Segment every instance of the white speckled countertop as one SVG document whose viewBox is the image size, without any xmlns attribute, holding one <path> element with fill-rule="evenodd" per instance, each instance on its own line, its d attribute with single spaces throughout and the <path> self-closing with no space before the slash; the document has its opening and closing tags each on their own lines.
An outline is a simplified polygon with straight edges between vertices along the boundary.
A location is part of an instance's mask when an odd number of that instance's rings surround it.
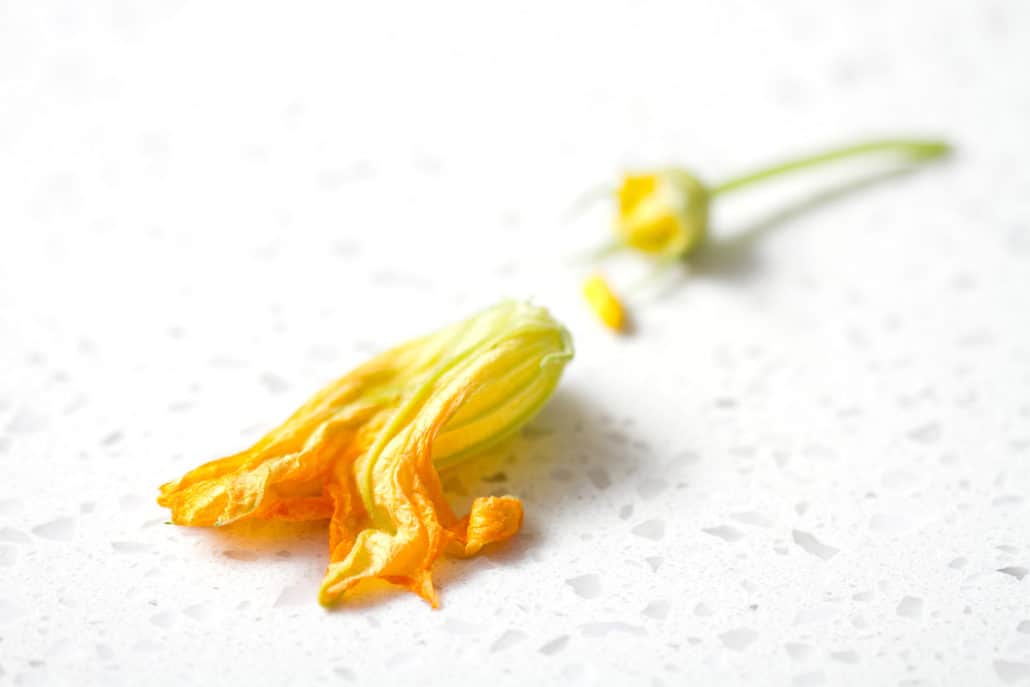
<svg viewBox="0 0 1030 687">
<path fill-rule="evenodd" d="M 344 8 L 338 4 L 6 2 L 0 15 L 0 685 L 332 684 L 1030 685 L 1030 5 L 1018 2 L 790 2 L 525 4 L 433 3 Z M 437 567 L 442 610 L 400 592 L 327 613 L 315 601 L 326 557 L 324 525 L 204 531 L 165 526 L 155 487 L 195 464 L 245 447 L 323 384 L 385 346 L 461 317 L 503 296 L 534 297 L 573 329 L 579 353 L 551 404 L 512 445 L 446 479 L 454 503 L 502 491 L 525 499 L 525 531 L 507 547 Z M 860 135 L 910 132 L 949 136 L 962 150 L 953 161 L 772 222 L 762 219 L 818 190 L 814 180 L 727 202 L 715 215 L 715 248 L 671 289 L 636 295 L 637 335 L 616 340 L 579 303 L 577 256 L 608 236 L 605 207 L 563 223 L 571 200 L 631 165 L 681 162 L 711 180 L 767 160 Z M 611 264 L 612 278 L 628 285 L 641 269 L 632 259 Z"/>
</svg>

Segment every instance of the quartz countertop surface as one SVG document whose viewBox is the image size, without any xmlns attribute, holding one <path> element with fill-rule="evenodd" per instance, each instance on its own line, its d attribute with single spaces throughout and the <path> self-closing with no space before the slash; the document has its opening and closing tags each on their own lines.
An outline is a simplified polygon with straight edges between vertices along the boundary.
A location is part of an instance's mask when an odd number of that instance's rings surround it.
<svg viewBox="0 0 1030 687">
<path fill-rule="evenodd" d="M 0 5 L 0 685 L 612 684 L 669 685 L 1030 685 L 1030 5 L 1018 2 L 855 2 L 398 3 L 44 2 Z M 525 502 L 525 528 L 515 540 L 467 560 L 442 560 L 434 571 L 443 607 L 434 611 L 411 593 L 380 593 L 327 612 L 316 601 L 326 558 L 326 524 L 233 527 L 220 531 L 174 527 L 154 501 L 158 485 L 202 462 L 246 448 L 325 383 L 390 345 L 463 317 L 506 296 L 544 304 L 572 330 L 578 351 L 550 405 L 513 441 L 443 479 L 456 508 L 478 495 L 512 493 Z M 623 254 L 599 263 L 630 303 L 634 333 L 616 338 L 596 323 L 579 298 L 591 251 L 609 240 L 612 205 L 604 199 L 571 216 L 580 195 L 613 185 L 623 170 L 680 164 L 713 181 L 770 160 L 869 135 L 944 136 L 958 147 L 952 159 L 903 176 L 868 167 L 837 169 L 717 201 L 710 245 L 693 261 L 649 280 L 646 260 Z"/>
</svg>

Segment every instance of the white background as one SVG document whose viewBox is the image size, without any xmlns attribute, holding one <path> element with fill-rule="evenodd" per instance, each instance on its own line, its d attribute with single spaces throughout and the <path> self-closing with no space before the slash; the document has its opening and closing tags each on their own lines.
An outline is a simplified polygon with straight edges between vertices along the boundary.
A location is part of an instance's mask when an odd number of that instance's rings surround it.
<svg viewBox="0 0 1030 687">
<path fill-rule="evenodd" d="M 921 685 L 1030 684 L 1030 367 L 1030 5 L 1014 2 L 439 3 L 10 2 L 0 8 L 0 684 L 624 684 Z M 524 499 L 528 519 L 517 541 L 471 561 L 441 562 L 436 575 L 444 608 L 434 612 L 412 594 L 378 595 L 329 613 L 315 603 L 327 545 L 324 524 L 211 532 L 172 527 L 153 501 L 158 485 L 198 463 L 245 447 L 321 386 L 376 351 L 507 297 L 534 298 L 571 327 L 579 352 L 553 402 L 510 447 L 446 480 L 456 506 L 481 493 L 512 493 Z M 610 207 L 602 204 L 570 224 L 563 216 L 582 191 L 611 184 L 626 167 L 682 163 L 713 182 L 758 163 L 862 136 L 913 132 L 948 137 L 960 150 L 951 162 L 851 194 L 757 230 L 767 213 L 805 198 L 828 177 L 725 200 L 714 215 L 712 248 L 662 291 L 631 291 L 637 333 L 619 340 L 602 329 L 580 302 L 581 254 L 608 240 Z M 623 289 L 648 269 L 631 256 L 605 266 Z"/>
</svg>

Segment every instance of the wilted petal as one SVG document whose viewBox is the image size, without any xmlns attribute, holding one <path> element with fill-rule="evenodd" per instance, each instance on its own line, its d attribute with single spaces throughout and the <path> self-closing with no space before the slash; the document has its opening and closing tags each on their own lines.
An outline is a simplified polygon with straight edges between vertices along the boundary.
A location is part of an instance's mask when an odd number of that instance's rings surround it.
<svg viewBox="0 0 1030 687">
<path fill-rule="evenodd" d="M 470 555 L 487 544 L 513 536 L 522 522 L 521 504 L 510 497 L 476 500 L 468 517 L 459 520 L 445 501 L 433 458 L 435 441 L 458 419 L 458 436 L 470 445 L 481 445 L 485 436 L 500 436 L 525 422 L 551 393 L 563 365 L 571 354 L 565 332 L 534 317 L 521 322 L 512 319 L 505 329 L 489 332 L 462 352 L 442 362 L 438 368 L 397 411 L 376 440 L 376 444 L 351 467 L 338 463 L 329 491 L 337 502 L 331 528 L 330 562 L 319 598 L 325 604 L 332 604 L 361 580 L 378 578 L 406 587 L 436 606 L 437 602 L 429 570 L 448 543 L 456 542 Z M 505 393 L 499 394 L 491 382 L 506 380 Z M 510 374 L 528 363 L 533 375 Z M 483 423 L 493 431 L 483 434 Z"/>
</svg>

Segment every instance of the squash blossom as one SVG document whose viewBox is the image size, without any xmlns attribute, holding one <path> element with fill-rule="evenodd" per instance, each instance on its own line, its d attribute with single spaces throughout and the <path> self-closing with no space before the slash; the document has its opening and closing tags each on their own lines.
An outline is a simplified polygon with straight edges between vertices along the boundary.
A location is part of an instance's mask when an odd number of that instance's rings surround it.
<svg viewBox="0 0 1030 687">
<path fill-rule="evenodd" d="M 329 562 L 319 600 L 329 606 L 363 580 L 378 578 L 414 591 L 435 607 L 439 605 L 429 569 L 444 549 L 470 556 L 488 544 L 510 538 L 522 524 L 522 503 L 510 496 L 476 498 L 467 516 L 459 519 L 446 503 L 437 470 L 476 454 L 519 429 L 541 409 L 557 386 L 563 367 L 574 355 L 569 333 L 544 309 L 520 302 L 504 302 L 467 320 L 385 352 L 321 390 L 287 420 L 243 452 L 205 464 L 160 488 L 159 504 L 170 508 L 175 525 L 220 526 L 246 519 L 329 520 Z"/>
<path fill-rule="evenodd" d="M 774 164 L 714 185 L 707 185 L 692 173 L 680 168 L 670 168 L 626 174 L 616 192 L 617 213 L 614 220 L 615 242 L 610 248 L 631 249 L 667 264 L 694 254 L 708 239 L 710 208 L 715 200 L 729 193 L 758 184 L 783 175 L 851 158 L 873 154 L 890 155 L 909 167 L 944 157 L 952 151 L 950 145 L 942 141 L 913 139 L 885 139 L 864 142 Z M 588 302 L 602 320 L 610 326 L 610 312 L 597 297 L 596 286 L 589 281 L 583 286 Z"/>
</svg>

